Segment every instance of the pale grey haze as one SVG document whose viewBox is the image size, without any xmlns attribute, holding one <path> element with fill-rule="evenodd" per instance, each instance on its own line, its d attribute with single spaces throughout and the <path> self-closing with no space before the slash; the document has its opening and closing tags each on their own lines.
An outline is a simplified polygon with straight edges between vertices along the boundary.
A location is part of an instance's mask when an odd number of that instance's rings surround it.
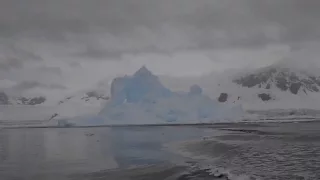
<svg viewBox="0 0 320 180">
<path fill-rule="evenodd" d="M 105 80 L 137 70 L 140 66 L 145 65 L 157 75 L 185 77 L 201 76 L 212 72 L 216 73 L 229 69 L 262 67 L 283 59 L 292 59 L 296 62 L 312 61 L 317 65 L 320 46 L 320 0 L 314 0 L 89 0 L 0 0 L 0 87 L 15 93 L 39 93 L 57 96 L 96 86 Z"/>
</svg>

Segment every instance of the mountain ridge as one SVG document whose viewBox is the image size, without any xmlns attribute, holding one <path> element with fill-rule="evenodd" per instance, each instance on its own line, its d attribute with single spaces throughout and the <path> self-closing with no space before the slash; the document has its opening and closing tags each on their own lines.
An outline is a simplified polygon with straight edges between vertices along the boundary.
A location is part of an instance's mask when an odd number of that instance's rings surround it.
<svg viewBox="0 0 320 180">
<path fill-rule="evenodd" d="M 17 97 L 13 96 L 9 96 L 4 92 L 0 92 L 0 105 L 40 105 L 46 102 L 46 97 L 44 96 L 37 96 L 33 97 L 19 96 Z"/>
<path fill-rule="evenodd" d="M 233 82 L 244 87 L 252 88 L 255 87 L 262 89 L 266 89 L 277 88 L 283 91 L 288 91 L 293 94 L 297 94 L 300 92 L 304 92 L 306 95 L 309 92 L 320 92 L 320 76 L 313 75 L 313 74 L 304 70 L 293 70 L 288 67 L 278 67 L 273 65 L 265 68 L 258 69 L 257 71 L 253 72 L 241 77 L 233 79 L 232 82 Z"/>
</svg>

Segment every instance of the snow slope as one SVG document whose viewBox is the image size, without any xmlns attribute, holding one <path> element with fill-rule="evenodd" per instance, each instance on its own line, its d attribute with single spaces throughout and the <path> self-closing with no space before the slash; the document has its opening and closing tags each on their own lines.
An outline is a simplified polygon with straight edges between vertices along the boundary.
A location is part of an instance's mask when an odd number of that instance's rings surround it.
<svg viewBox="0 0 320 180">
<path fill-rule="evenodd" d="M 167 86 L 174 89 L 179 90 L 195 83 L 199 84 L 203 88 L 203 92 L 212 98 L 219 100 L 221 98 L 223 104 L 237 105 L 241 104 L 244 110 L 262 110 L 267 111 L 275 109 L 290 111 L 290 110 L 309 109 L 320 110 L 320 70 L 314 66 L 306 64 L 303 66 L 299 66 L 304 62 L 294 63 L 297 61 L 290 61 L 286 59 L 275 64 L 263 68 L 240 71 L 234 70 L 219 74 L 213 74 L 201 77 L 193 78 L 162 78 L 163 83 Z"/>
<path fill-rule="evenodd" d="M 125 124 L 162 124 L 173 123 L 177 124 L 198 123 L 208 123 L 213 122 L 240 119 L 243 114 L 241 106 L 236 106 L 230 107 L 221 104 L 205 95 L 202 94 L 202 90 L 199 86 L 195 85 L 191 87 L 189 93 L 174 92 L 163 86 L 158 77 L 152 74 L 146 67 L 142 67 L 132 76 L 127 76 L 120 78 L 116 78 L 113 82 L 111 88 L 111 99 L 100 112 L 98 116 L 78 118 L 68 121 L 71 123 L 78 125 L 84 125 Z"/>
<path fill-rule="evenodd" d="M 54 105 L 47 105 L 39 104 L 35 105 L 25 104 L 4 104 L 0 105 L 0 126 L 23 126 L 30 125 L 34 126 L 53 125 L 57 125 L 58 120 L 64 119 L 68 119 L 80 116 L 92 115 L 93 114 L 98 114 L 104 104 L 108 101 L 108 97 L 94 91 L 84 91 L 82 92 L 78 92 L 66 97 Z"/>
<path fill-rule="evenodd" d="M 240 103 L 247 105 L 247 109 L 319 109 L 320 105 L 320 76 L 316 74 L 313 67 L 313 71 L 309 71 L 304 68 L 293 68 L 288 63 L 281 62 L 252 72 L 240 77 L 237 77 L 232 80 L 234 89 L 239 90 L 230 94 L 238 94 L 241 98 Z M 263 98 L 264 96 L 268 98 Z"/>
</svg>

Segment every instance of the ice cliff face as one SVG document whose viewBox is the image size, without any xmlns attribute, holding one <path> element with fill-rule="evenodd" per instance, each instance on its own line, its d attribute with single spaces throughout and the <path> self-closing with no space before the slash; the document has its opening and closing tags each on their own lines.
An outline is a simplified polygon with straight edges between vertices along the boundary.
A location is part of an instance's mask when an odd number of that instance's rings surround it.
<svg viewBox="0 0 320 180">
<path fill-rule="evenodd" d="M 197 85 L 192 85 L 194 86 L 191 86 L 189 91 L 189 95 L 201 95 L 202 93 L 202 88 L 201 87 Z"/>
<path fill-rule="evenodd" d="M 161 84 L 157 76 L 153 75 L 146 67 L 142 67 L 135 73 L 131 76 L 127 76 L 116 78 L 113 81 L 111 85 L 111 99 L 101 111 L 98 116 L 92 119 L 88 118 L 82 122 L 78 121 L 78 124 L 94 123 L 117 124 L 150 124 L 173 123 L 206 123 L 213 122 L 218 119 L 233 118 L 240 115 L 242 111 L 240 107 L 238 107 L 239 111 L 232 111 L 237 113 L 231 113 L 231 108 L 226 107 L 216 101 L 211 99 L 207 96 L 202 94 L 202 89 L 197 85 L 191 86 L 189 92 L 183 93 L 172 92 Z"/>
<path fill-rule="evenodd" d="M 155 76 L 144 66 L 138 70 L 131 78 L 127 76 L 114 79 L 111 86 L 111 93 L 112 101 L 113 105 L 120 105 L 124 103 L 137 103 L 142 101 L 148 98 L 167 97 L 171 94 L 170 90 L 164 87 L 160 82 L 157 76 Z"/>
</svg>

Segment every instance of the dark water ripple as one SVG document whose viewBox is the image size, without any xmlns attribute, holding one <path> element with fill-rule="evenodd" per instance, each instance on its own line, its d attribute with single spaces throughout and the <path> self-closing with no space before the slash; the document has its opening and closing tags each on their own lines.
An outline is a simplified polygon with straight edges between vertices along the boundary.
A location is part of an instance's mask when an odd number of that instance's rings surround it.
<svg viewBox="0 0 320 180">
<path fill-rule="evenodd" d="M 230 134 L 216 137 L 214 140 L 209 140 L 205 142 L 191 143 L 185 147 L 196 156 L 198 152 L 205 154 L 209 157 L 215 154 L 215 146 L 221 142 L 234 145 L 230 148 L 214 162 L 218 167 L 223 168 L 231 169 L 234 174 L 245 174 L 267 180 L 311 180 L 320 179 L 320 128 L 319 123 L 311 124 L 303 124 L 291 125 L 291 124 L 279 126 L 275 128 L 269 128 L 247 129 L 243 128 L 233 129 L 223 129 L 231 132 Z"/>
<path fill-rule="evenodd" d="M 250 144 L 246 144 L 246 146 L 241 146 L 237 149 L 229 152 L 223 157 L 219 163 L 224 164 L 228 166 L 238 167 L 237 170 L 240 173 L 254 172 L 260 176 L 265 179 L 299 179 L 303 178 L 308 179 L 320 179 L 320 159 L 319 161 L 320 153 L 320 142 L 308 143 L 301 142 L 289 143 L 281 141 L 269 140 L 265 140 L 262 142 Z"/>
<path fill-rule="evenodd" d="M 0 130 L 0 180 L 150 180 L 204 180 L 208 179 L 225 180 L 244 179 L 255 180 L 315 180 L 320 179 L 320 123 L 276 124 L 265 125 L 248 125 L 230 124 L 214 126 L 192 127 L 144 127 L 110 128 L 83 128 L 49 129 L 12 129 Z M 179 149 L 167 149 L 163 147 L 169 144 L 176 144 Z M 198 156 L 204 156 L 206 159 L 198 159 Z M 239 176 L 244 174 L 246 179 Z M 183 154 L 181 150 L 189 154 Z"/>
</svg>

